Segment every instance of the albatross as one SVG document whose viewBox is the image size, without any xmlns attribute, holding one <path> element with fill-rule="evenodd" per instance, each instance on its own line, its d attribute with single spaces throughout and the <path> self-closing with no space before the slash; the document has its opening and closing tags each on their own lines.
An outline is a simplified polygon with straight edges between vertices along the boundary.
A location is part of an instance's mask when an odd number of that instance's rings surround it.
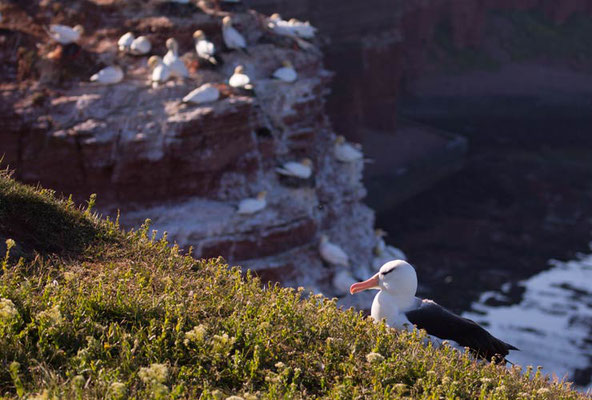
<svg viewBox="0 0 592 400">
<path fill-rule="evenodd" d="M 453 341 L 463 347 L 467 347 L 478 357 L 490 360 L 494 357 L 500 362 L 504 361 L 510 350 L 518 350 L 517 348 L 496 338 L 475 322 L 457 315 L 449 311 L 431 300 L 415 297 L 417 286 L 417 275 L 412 265 L 402 260 L 393 260 L 384 264 L 377 273 L 366 281 L 355 283 L 349 288 L 352 295 L 368 289 L 374 289 L 379 290 L 372 303 L 371 314 L 372 318 L 377 321 L 385 320 L 388 326 L 400 329 L 405 329 L 414 325 L 419 329 L 423 329 L 430 335 L 445 340 Z"/>
</svg>

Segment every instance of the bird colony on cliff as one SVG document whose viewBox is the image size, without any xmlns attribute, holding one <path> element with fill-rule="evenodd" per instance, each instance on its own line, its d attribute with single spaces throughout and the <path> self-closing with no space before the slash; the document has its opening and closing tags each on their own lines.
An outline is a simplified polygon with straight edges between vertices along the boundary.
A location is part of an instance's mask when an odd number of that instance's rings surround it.
<svg viewBox="0 0 592 400">
<path fill-rule="evenodd" d="M 104 53 L 96 55 L 103 65 L 90 76 L 90 85 L 102 85 L 107 93 L 119 84 L 144 85 L 147 96 L 179 87 L 188 90 L 176 100 L 182 110 L 212 107 L 221 100 L 241 96 L 257 98 L 259 85 L 274 84 L 294 96 L 309 96 L 292 89 L 310 73 L 305 69 L 299 70 L 299 64 L 290 55 L 295 53 L 310 54 L 316 51 L 313 42 L 318 31 L 310 23 L 293 19 L 283 19 L 278 13 L 258 20 L 263 36 L 272 37 L 274 45 L 287 50 L 278 53 L 274 68 L 262 73 L 252 52 L 260 39 L 253 39 L 240 16 L 236 14 L 208 10 L 214 23 L 191 27 L 190 46 L 185 32 L 168 29 L 166 36 L 155 35 L 151 26 L 128 25 L 125 30 L 120 28 L 116 38 L 109 39 L 111 47 L 102 46 Z M 400 251 L 385 244 L 381 235 L 376 237 L 375 259 L 357 271 L 351 260 L 355 259 L 351 249 L 341 243 L 339 236 L 322 230 L 314 235 L 314 250 L 326 267 L 332 270 L 331 282 L 338 296 L 344 295 L 359 275 L 375 268 L 389 257 L 405 258 Z M 287 151 L 275 160 L 275 165 L 270 168 L 272 179 L 282 185 L 306 192 L 307 188 L 314 187 L 316 176 L 326 167 L 318 164 L 314 154 Z M 233 203 L 236 218 L 241 221 L 255 219 L 280 205 L 281 200 L 274 198 L 274 190 L 269 190 L 270 182 L 260 181 L 257 187 L 249 189 L 242 200 Z M 58 50 L 78 51 L 88 45 L 84 34 L 89 34 L 81 24 L 73 26 L 53 24 L 46 27 L 47 34 Z M 353 171 L 364 162 L 364 155 L 360 145 L 348 142 L 343 136 L 334 136 L 331 132 L 328 153 L 345 171 Z M 181 7 L 198 5 L 194 0 L 175 1 Z M 134 136 L 139 140 L 145 137 L 143 132 Z"/>
</svg>

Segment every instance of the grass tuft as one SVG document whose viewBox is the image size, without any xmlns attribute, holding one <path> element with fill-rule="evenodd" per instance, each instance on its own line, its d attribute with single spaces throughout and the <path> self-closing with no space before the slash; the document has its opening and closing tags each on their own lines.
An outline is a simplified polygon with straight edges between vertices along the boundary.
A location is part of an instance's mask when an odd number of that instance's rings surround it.
<svg viewBox="0 0 592 400">
<path fill-rule="evenodd" d="M 8 256 L 0 280 L 0 394 L 6 398 L 81 399 L 240 399 L 366 398 L 469 399 L 584 399 L 565 382 L 552 381 L 538 373 L 527 378 L 517 367 L 509 370 L 493 364 L 480 364 L 448 348 L 437 350 L 422 344 L 422 332 L 398 332 L 373 322 L 354 311 L 338 309 L 334 300 L 307 295 L 301 290 L 262 285 L 256 277 L 225 265 L 222 259 L 200 260 L 179 253 L 179 248 L 149 233 L 149 220 L 138 231 L 122 232 L 115 222 L 99 219 L 89 209 L 78 209 L 67 200 L 57 199 L 51 191 L 23 186 L 5 174 L 0 176 L 0 227 L 18 247 L 27 248 L 36 256 L 23 260 Z"/>
</svg>

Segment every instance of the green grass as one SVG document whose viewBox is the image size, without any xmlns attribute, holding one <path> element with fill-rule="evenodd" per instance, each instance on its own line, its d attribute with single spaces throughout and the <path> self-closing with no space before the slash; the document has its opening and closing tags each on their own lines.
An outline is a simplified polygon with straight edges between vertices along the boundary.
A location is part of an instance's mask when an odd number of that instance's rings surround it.
<svg viewBox="0 0 592 400">
<path fill-rule="evenodd" d="M 155 240 L 147 224 L 133 233 L 120 230 L 116 222 L 98 218 L 90 208 L 78 209 L 69 201 L 57 199 L 52 192 L 20 185 L 4 173 L 0 174 L 0 228 L 14 235 L 16 247 L 8 246 L 8 253 L 20 246 L 24 257 L 3 257 L 0 284 L 0 395 L 8 398 L 79 399 L 153 398 L 216 399 L 239 396 L 245 399 L 335 398 L 494 399 L 584 399 L 564 382 L 553 382 L 530 369 L 526 378 L 519 369 L 508 370 L 490 363 L 478 363 L 448 348 L 438 350 L 422 345 L 422 333 L 398 333 L 351 310 L 339 310 L 332 300 L 314 296 L 306 298 L 301 291 L 276 287 L 264 287 L 259 280 L 234 268 L 228 268 L 221 259 L 199 260 L 182 254 L 165 240 Z"/>
</svg>

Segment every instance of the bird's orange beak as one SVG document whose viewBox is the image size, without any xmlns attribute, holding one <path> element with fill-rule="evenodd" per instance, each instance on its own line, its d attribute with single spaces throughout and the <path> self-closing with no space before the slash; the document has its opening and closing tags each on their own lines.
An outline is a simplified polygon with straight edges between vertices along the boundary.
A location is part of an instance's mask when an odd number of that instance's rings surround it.
<svg viewBox="0 0 592 400">
<path fill-rule="evenodd" d="M 379 281 L 378 274 L 377 274 L 365 281 L 356 283 L 350 286 L 350 292 L 352 295 L 365 290 L 372 289 L 378 289 L 379 287 Z"/>
</svg>

